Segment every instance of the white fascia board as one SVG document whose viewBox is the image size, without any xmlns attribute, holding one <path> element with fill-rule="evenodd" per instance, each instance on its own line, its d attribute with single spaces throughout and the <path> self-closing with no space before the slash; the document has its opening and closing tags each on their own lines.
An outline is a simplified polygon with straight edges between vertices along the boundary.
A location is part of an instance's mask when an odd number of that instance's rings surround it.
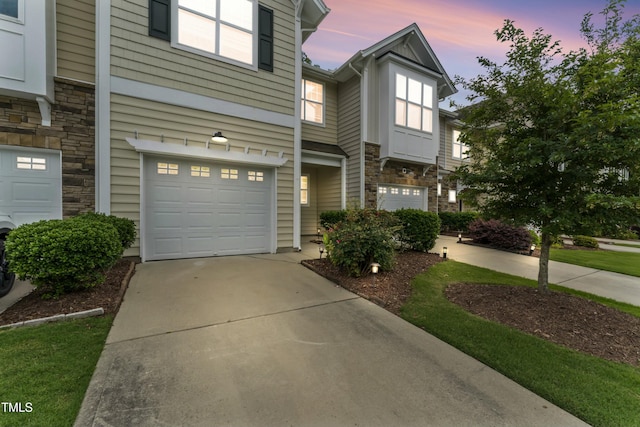
<svg viewBox="0 0 640 427">
<path fill-rule="evenodd" d="M 262 109 L 193 93 L 156 85 L 149 84 L 114 76 L 111 76 L 111 93 L 134 97 L 151 101 L 204 111 L 212 113 L 256 121 L 291 128 L 295 126 L 296 121 L 294 116 Z"/>
<path fill-rule="evenodd" d="M 221 147 L 221 149 L 186 146 L 177 144 L 131 138 L 126 138 L 126 141 L 138 152 L 148 154 L 156 154 L 187 158 L 194 158 L 205 159 L 243 164 L 257 165 L 269 167 L 279 167 L 284 165 L 289 159 L 279 156 L 271 156 L 267 153 L 261 154 L 251 154 L 246 152 L 228 151 Z"/>
</svg>

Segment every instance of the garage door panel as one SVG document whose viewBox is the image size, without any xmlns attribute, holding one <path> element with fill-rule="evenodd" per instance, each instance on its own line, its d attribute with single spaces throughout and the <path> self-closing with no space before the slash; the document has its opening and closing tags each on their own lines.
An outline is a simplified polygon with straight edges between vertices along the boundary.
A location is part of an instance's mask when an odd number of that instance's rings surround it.
<svg viewBox="0 0 640 427">
<path fill-rule="evenodd" d="M 404 208 L 408 208 L 426 210 L 427 208 L 427 188 L 408 186 L 402 186 L 390 184 L 381 184 L 378 188 L 378 209 L 393 211 Z"/>
<path fill-rule="evenodd" d="M 200 160 L 183 159 L 179 160 L 148 156 L 145 160 L 145 223 L 143 232 L 145 236 L 145 259 L 161 259 L 270 252 L 271 230 L 272 171 L 213 163 Z M 171 164 L 177 175 L 158 175 L 159 163 L 163 166 Z M 173 239 L 157 240 L 160 236 Z"/>
</svg>

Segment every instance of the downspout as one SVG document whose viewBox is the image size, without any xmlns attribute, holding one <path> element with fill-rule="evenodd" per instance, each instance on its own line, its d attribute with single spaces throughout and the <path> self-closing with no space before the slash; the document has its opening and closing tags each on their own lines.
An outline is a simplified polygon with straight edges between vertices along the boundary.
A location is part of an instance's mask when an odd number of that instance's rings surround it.
<svg viewBox="0 0 640 427">
<path fill-rule="evenodd" d="M 96 3 L 96 78 L 95 139 L 95 192 L 95 211 L 110 214 L 110 109 L 110 24 L 111 0 L 101 0 Z"/>
<path fill-rule="evenodd" d="M 302 99 L 301 89 L 302 71 L 302 27 L 301 22 L 302 4 L 304 0 L 292 0 L 295 7 L 295 37 L 294 41 L 295 45 L 294 96 L 294 123 L 293 184 L 293 248 L 301 251 L 301 217 L 300 194 L 301 160 L 302 155 L 301 128 L 301 106 L 300 99 Z"/>
</svg>

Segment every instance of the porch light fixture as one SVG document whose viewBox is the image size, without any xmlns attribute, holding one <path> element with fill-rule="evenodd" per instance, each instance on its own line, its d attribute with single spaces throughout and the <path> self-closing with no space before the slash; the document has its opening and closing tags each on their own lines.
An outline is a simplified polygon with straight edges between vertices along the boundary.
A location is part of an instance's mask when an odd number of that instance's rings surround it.
<svg viewBox="0 0 640 427">
<path fill-rule="evenodd" d="M 325 249 L 324 245 L 323 244 L 319 245 L 320 260 L 321 258 L 322 260 L 322 254 L 324 253 Z"/>
<path fill-rule="evenodd" d="M 462 234 L 460 233 L 458 233 L 458 242 L 456 243 L 462 243 Z"/>
<path fill-rule="evenodd" d="M 373 274 L 373 285 L 375 288 L 376 284 L 375 279 L 380 267 L 380 264 L 376 263 L 373 263 L 370 265 L 371 271 Z"/>
<path fill-rule="evenodd" d="M 226 143 L 228 140 L 225 136 L 224 137 L 220 131 L 213 133 L 212 139 L 213 142 L 222 143 Z"/>
<path fill-rule="evenodd" d="M 319 241 L 320 237 L 321 231 L 319 227 L 317 230 L 317 237 Z"/>
<path fill-rule="evenodd" d="M 446 246 L 442 248 L 442 254 L 443 259 L 447 259 L 448 248 Z"/>
<path fill-rule="evenodd" d="M 530 247 L 529 256 L 533 256 L 532 255 L 536 247 L 535 243 L 534 245 L 533 243 Z"/>
</svg>

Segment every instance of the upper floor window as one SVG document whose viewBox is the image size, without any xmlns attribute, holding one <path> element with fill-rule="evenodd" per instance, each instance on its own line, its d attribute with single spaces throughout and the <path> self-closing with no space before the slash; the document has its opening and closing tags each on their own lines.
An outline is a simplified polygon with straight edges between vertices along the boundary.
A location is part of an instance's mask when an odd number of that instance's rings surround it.
<svg viewBox="0 0 640 427">
<path fill-rule="evenodd" d="M 303 79 L 302 82 L 302 106 L 301 110 L 302 120 L 319 124 L 324 124 L 324 86 L 323 84 Z"/>
<path fill-rule="evenodd" d="M 460 141 L 461 132 L 454 129 L 452 139 L 452 157 L 456 159 L 466 159 L 469 157 L 467 152 L 468 150 L 468 146 Z"/>
<path fill-rule="evenodd" d="M 432 86 L 396 72 L 395 111 L 395 124 L 398 125 L 426 132 L 432 132 L 433 126 L 433 90 Z"/>
<path fill-rule="evenodd" d="M 253 0 L 178 0 L 177 43 L 206 53 L 219 56 L 250 65 L 254 65 L 254 35 L 257 30 L 254 19 L 257 9 L 257 2 Z"/>
</svg>

